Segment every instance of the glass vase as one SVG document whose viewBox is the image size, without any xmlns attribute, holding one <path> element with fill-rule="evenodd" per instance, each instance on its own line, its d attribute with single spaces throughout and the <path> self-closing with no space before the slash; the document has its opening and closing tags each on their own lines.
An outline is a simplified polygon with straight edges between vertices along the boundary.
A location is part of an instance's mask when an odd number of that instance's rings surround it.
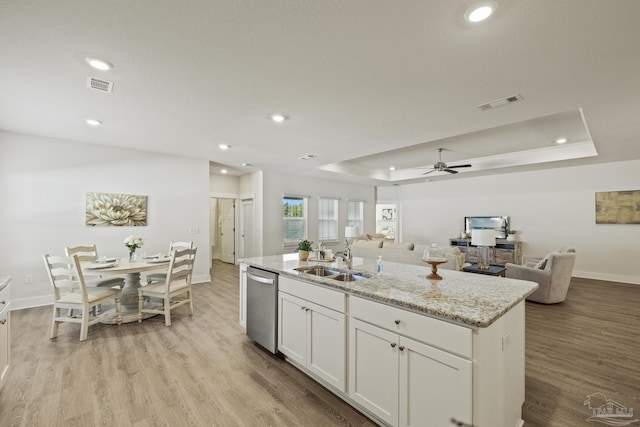
<svg viewBox="0 0 640 427">
<path fill-rule="evenodd" d="M 135 249 L 129 251 L 129 262 L 133 262 L 135 261 L 137 257 L 135 253 Z"/>
</svg>

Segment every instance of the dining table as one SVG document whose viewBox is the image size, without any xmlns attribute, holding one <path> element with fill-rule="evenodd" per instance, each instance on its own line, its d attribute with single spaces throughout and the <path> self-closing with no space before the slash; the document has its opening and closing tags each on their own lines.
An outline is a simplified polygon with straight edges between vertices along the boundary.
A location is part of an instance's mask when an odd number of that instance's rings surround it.
<svg viewBox="0 0 640 427">
<path fill-rule="evenodd" d="M 170 256 L 158 256 L 145 259 L 139 259 L 132 261 L 125 259 L 110 259 L 95 261 L 85 261 L 80 264 L 85 275 L 124 275 L 125 279 L 124 286 L 121 290 L 121 313 L 122 323 L 128 323 L 138 321 L 138 289 L 142 286 L 141 281 L 141 273 L 151 271 L 167 271 L 170 260 Z M 152 317 L 156 314 L 148 313 L 143 313 L 143 319 Z M 112 318 L 107 320 L 103 323 L 117 323 L 116 319 Z M 146 301 L 145 304 L 155 304 L 151 301 Z"/>
</svg>

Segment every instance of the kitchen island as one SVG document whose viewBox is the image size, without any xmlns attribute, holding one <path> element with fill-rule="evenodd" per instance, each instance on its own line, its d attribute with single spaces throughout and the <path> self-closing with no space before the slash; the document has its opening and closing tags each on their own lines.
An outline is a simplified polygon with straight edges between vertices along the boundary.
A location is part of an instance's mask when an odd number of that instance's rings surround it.
<svg viewBox="0 0 640 427">
<path fill-rule="evenodd" d="M 521 407 L 524 400 L 524 299 L 538 287 L 536 283 L 446 270 L 439 271 L 444 280 L 428 281 L 431 267 L 385 262 L 382 275 L 375 275 L 375 260 L 355 258 L 350 273 L 360 273 L 362 280 L 343 282 L 331 276 L 309 274 L 308 266 L 319 265 L 340 272 L 347 271 L 342 264 L 298 260 L 296 254 L 287 255 L 251 258 L 242 261 L 241 270 L 251 266 L 279 274 L 278 310 L 278 349 L 289 361 L 380 424 L 389 425 L 449 425 L 452 419 L 461 425 L 514 427 L 522 424 Z M 245 296 L 242 283 L 247 274 L 241 274 L 241 317 Z"/>
</svg>

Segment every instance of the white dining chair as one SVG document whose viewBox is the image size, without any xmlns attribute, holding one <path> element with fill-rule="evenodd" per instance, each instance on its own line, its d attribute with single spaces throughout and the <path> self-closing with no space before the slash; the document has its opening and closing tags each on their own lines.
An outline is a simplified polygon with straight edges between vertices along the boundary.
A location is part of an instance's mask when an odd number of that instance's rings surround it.
<svg viewBox="0 0 640 427">
<path fill-rule="evenodd" d="M 171 310 L 188 303 L 190 307 L 190 313 L 193 314 L 192 290 L 191 282 L 193 267 L 197 248 L 187 248 L 185 249 L 174 249 L 171 254 L 168 271 L 164 282 L 156 282 L 145 286 L 138 289 L 139 304 L 138 317 L 138 322 L 142 321 L 143 313 L 164 314 L 166 327 L 171 325 Z M 148 307 L 145 308 L 145 298 L 162 299 L 162 306 L 154 306 L 152 302 L 148 303 Z"/>
<path fill-rule="evenodd" d="M 194 245 L 193 241 L 189 242 L 183 241 L 171 241 L 169 247 L 168 254 L 170 255 L 174 249 L 183 249 L 187 248 L 192 249 Z M 146 280 L 147 284 L 154 282 L 165 282 L 167 274 L 165 273 L 151 273 L 146 276 Z"/>
<path fill-rule="evenodd" d="M 97 261 L 99 258 L 97 248 L 95 244 L 88 246 L 65 247 L 65 253 L 67 257 L 77 256 L 80 262 L 87 261 Z M 121 289 L 124 285 L 125 278 L 121 277 L 110 277 L 104 278 L 98 274 L 85 274 L 85 282 L 87 287 L 101 287 L 99 286 L 110 287 L 117 286 Z"/>
<path fill-rule="evenodd" d="M 58 325 L 62 322 L 80 323 L 81 327 L 80 332 L 80 341 L 86 341 L 88 333 L 88 327 L 102 321 L 113 318 L 117 319 L 117 324 L 121 324 L 120 290 L 116 288 L 101 287 L 87 288 L 77 255 L 71 257 L 61 256 L 51 256 L 46 253 L 43 258 L 54 294 L 53 313 L 50 335 L 50 339 L 55 339 L 58 334 Z M 113 301 L 116 309 L 106 311 L 98 315 L 93 314 L 96 306 Z"/>
</svg>

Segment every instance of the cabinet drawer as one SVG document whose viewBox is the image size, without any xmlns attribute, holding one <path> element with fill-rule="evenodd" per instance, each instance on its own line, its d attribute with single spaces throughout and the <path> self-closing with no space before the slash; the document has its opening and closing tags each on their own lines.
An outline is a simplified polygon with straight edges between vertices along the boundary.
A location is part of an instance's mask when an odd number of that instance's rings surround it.
<svg viewBox="0 0 640 427">
<path fill-rule="evenodd" d="M 341 313 L 345 313 L 346 309 L 346 294 L 342 292 L 329 289 L 280 275 L 278 285 L 280 291 L 299 297 L 325 307 L 332 309 Z"/>
<path fill-rule="evenodd" d="M 430 317 L 357 297 L 351 296 L 349 300 L 349 306 L 350 316 L 430 345 L 435 346 L 467 358 L 472 358 L 472 339 L 473 333 L 472 329 L 450 323 Z"/>
</svg>

